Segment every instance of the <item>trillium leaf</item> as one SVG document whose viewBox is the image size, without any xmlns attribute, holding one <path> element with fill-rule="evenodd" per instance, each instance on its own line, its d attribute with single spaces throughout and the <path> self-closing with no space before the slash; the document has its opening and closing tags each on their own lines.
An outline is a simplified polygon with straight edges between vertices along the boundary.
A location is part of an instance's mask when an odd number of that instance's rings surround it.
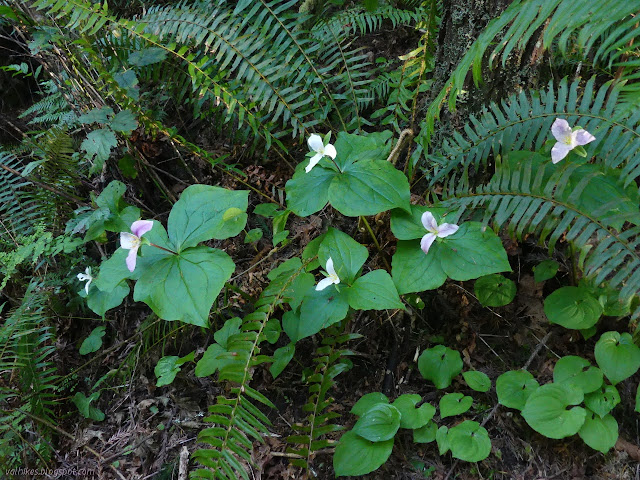
<svg viewBox="0 0 640 480">
<path fill-rule="evenodd" d="M 376 442 L 372 442 L 361 437 L 352 431 L 349 431 L 342 436 L 335 450 L 333 458 L 333 465 L 336 476 L 342 476 L 363 475 L 371 472 L 377 469 L 386 462 L 392 452 L 393 444 L 393 438 L 386 441 Z"/>
<path fill-rule="evenodd" d="M 451 223 L 447 215 L 448 210 L 441 207 L 424 206 L 410 205 L 411 214 L 401 209 L 396 209 L 392 210 L 390 223 L 392 232 L 398 240 L 407 240 L 420 239 L 428 232 L 423 225 L 421 220 L 422 214 L 426 211 L 431 212 L 434 216 L 438 225 L 445 223 Z"/>
<path fill-rule="evenodd" d="M 508 371 L 500 375 L 496 381 L 496 391 L 499 403 L 507 407 L 522 410 L 524 407 L 528 398 L 540 386 L 532 374 L 524 370 L 516 370 L 514 371 Z"/>
<path fill-rule="evenodd" d="M 621 399 L 616 387 L 612 385 L 604 385 L 595 391 L 585 395 L 584 403 L 587 408 L 601 417 L 603 417 L 609 413 L 614 407 L 620 403 Z"/>
<path fill-rule="evenodd" d="M 236 317 L 227 320 L 221 328 L 214 333 L 214 338 L 216 342 L 220 345 L 226 350 L 228 347 L 228 339 L 232 336 L 240 333 L 240 328 L 242 324 L 242 319 Z"/>
<path fill-rule="evenodd" d="M 553 372 L 553 378 L 555 383 L 563 383 L 570 384 L 579 389 L 586 394 L 594 391 L 600 388 L 603 382 L 603 373 L 599 368 L 592 366 L 588 360 L 578 356 L 565 356 L 558 361 L 555 366 Z"/>
<path fill-rule="evenodd" d="M 278 377 L 281 372 L 285 369 L 292 359 L 295 353 L 295 344 L 292 342 L 287 345 L 279 348 L 274 352 L 273 357 L 273 362 L 269 369 L 274 379 Z"/>
<path fill-rule="evenodd" d="M 475 371 L 469 371 L 463 372 L 463 377 L 470 388 L 476 391 L 483 392 L 487 392 L 491 387 L 491 381 L 487 375 L 482 372 L 474 370 Z"/>
<path fill-rule="evenodd" d="M 389 402 L 387 396 L 379 392 L 372 392 L 361 397 L 354 405 L 350 412 L 358 416 L 362 416 L 374 406 L 378 404 L 388 404 Z"/>
<path fill-rule="evenodd" d="M 596 344 L 594 353 L 597 363 L 611 383 L 616 384 L 624 380 L 634 374 L 640 367 L 640 348 L 634 344 L 631 335 L 627 333 L 620 334 L 614 331 L 603 333 Z"/>
<path fill-rule="evenodd" d="M 422 427 L 413 430 L 413 441 L 416 443 L 429 443 L 435 440 L 436 438 L 438 428 L 436 423 L 430 420 L 427 424 Z"/>
<path fill-rule="evenodd" d="M 107 311 L 120 305 L 126 296 L 130 293 L 130 289 L 126 281 L 122 281 L 108 292 L 104 292 L 98 288 L 90 288 L 89 293 L 87 296 L 87 306 L 98 315 L 103 316 Z"/>
<path fill-rule="evenodd" d="M 415 394 L 404 394 L 397 398 L 392 405 L 397 408 L 401 415 L 400 427 L 410 429 L 418 429 L 426 425 L 433 417 L 436 411 L 435 407 L 428 403 L 424 403 L 418 407 L 415 406 L 422 401 L 422 396 Z"/>
<path fill-rule="evenodd" d="M 160 318 L 167 320 L 178 320 L 204 327 L 208 326 L 209 311 L 222 288 L 235 269 L 235 264 L 225 252 L 207 247 L 201 246 L 184 250 L 178 255 L 165 255 L 144 268 L 134 290 L 134 300 L 146 302 Z"/>
<path fill-rule="evenodd" d="M 374 215 L 381 212 L 395 208 L 400 208 L 406 211 L 410 210 L 410 193 L 409 186 L 406 176 L 395 168 L 389 162 L 383 161 L 363 160 L 356 163 L 349 165 L 343 173 L 338 175 L 331 181 L 328 192 L 331 205 L 341 213 L 347 216 Z"/>
<path fill-rule="evenodd" d="M 84 355 L 95 352 L 102 346 L 102 338 L 105 334 L 106 326 L 99 326 L 92 330 L 92 331 L 88 337 L 84 340 L 80 348 L 79 353 L 82 355 Z"/>
<path fill-rule="evenodd" d="M 379 442 L 393 439 L 400 426 L 401 415 L 398 409 L 389 404 L 383 404 L 381 403 L 374 406 L 365 413 L 360 418 L 353 427 L 352 431 L 362 437 L 373 442 Z"/>
<path fill-rule="evenodd" d="M 477 279 L 474 285 L 474 290 L 477 297 L 481 304 L 486 307 L 499 307 L 509 304 L 515 298 L 516 292 L 516 286 L 514 282 L 499 274 L 492 274 L 483 276 Z"/>
<path fill-rule="evenodd" d="M 348 235 L 331 227 L 325 235 L 323 240 L 318 249 L 318 256 L 322 267 L 326 266 L 328 259 L 332 258 L 336 272 L 342 283 L 352 284 L 368 257 L 368 253 L 367 248 L 357 242 Z"/>
<path fill-rule="evenodd" d="M 389 130 L 381 132 L 368 133 L 365 135 L 352 134 L 344 132 L 339 132 L 336 139 L 335 146 L 337 153 L 335 161 L 342 171 L 354 163 L 361 160 L 376 160 L 383 161 L 388 157 L 391 147 L 389 140 L 393 134 Z"/>
<path fill-rule="evenodd" d="M 459 415 L 469 410 L 473 402 L 472 397 L 463 395 L 462 393 L 452 393 L 444 395 L 440 400 L 439 405 L 441 419 L 451 416 Z"/>
<path fill-rule="evenodd" d="M 463 363 L 459 352 L 448 348 L 442 345 L 437 346 L 424 350 L 418 360 L 419 371 L 425 379 L 432 381 L 439 390 L 448 387 L 451 383 L 452 379 L 462 371 Z"/>
<path fill-rule="evenodd" d="M 587 414 L 583 425 L 578 434 L 587 445 L 595 450 L 605 453 L 615 446 L 619 435 L 618 428 L 618 424 L 614 417 L 610 415 L 606 415 L 602 418 L 594 413 L 587 410 Z"/>
<path fill-rule="evenodd" d="M 550 322 L 558 324 L 566 328 L 575 329 L 587 329 L 595 325 L 602 314 L 603 310 L 602 306 L 598 300 L 590 292 L 583 288 L 569 286 L 565 286 L 556 290 L 547 297 L 544 301 L 544 311 Z"/>
<path fill-rule="evenodd" d="M 244 228 L 247 218 L 246 212 L 248 204 L 248 191 L 231 191 L 223 188 L 205 185 L 192 185 L 183 191 L 178 201 L 172 208 L 168 222 L 168 236 L 178 252 L 197 245 L 201 242 L 212 239 L 225 239 L 239 234 Z M 231 209 L 235 209 L 233 215 L 228 215 L 225 221 L 225 214 Z"/>
<path fill-rule="evenodd" d="M 373 310 L 396 309 L 404 309 L 404 306 L 399 297 L 392 279 L 390 275 L 384 270 L 375 270 L 360 277 L 354 282 L 353 286 L 347 289 L 349 305 L 356 310 Z"/>
<path fill-rule="evenodd" d="M 114 180 L 109 183 L 95 200 L 96 205 L 101 208 L 107 208 L 112 213 L 120 212 L 122 201 L 122 197 L 126 191 L 126 185 L 120 181 Z"/>
<path fill-rule="evenodd" d="M 323 329 L 344 319 L 348 312 L 349 307 L 347 295 L 344 291 L 338 292 L 333 285 L 321 291 L 311 290 L 304 299 L 300 308 L 300 315 L 294 339 L 285 328 L 286 333 L 290 336 L 291 340 L 295 342 L 319 332 Z"/>
<path fill-rule="evenodd" d="M 478 222 L 466 222 L 460 226 L 457 232 L 445 238 L 436 240 L 438 244 L 438 256 L 443 271 L 453 280 L 464 281 L 480 277 L 485 275 L 507 271 L 511 271 L 505 250 L 499 237 L 489 228 Z"/>
<path fill-rule="evenodd" d="M 529 397 L 521 414 L 532 428 L 543 435 L 555 439 L 564 438 L 578 433 L 584 423 L 587 411 L 581 407 L 566 408 L 571 405 L 577 405 L 583 401 L 584 396 L 582 391 L 563 384 L 553 384 L 544 385 L 535 390 Z"/>
<path fill-rule="evenodd" d="M 189 361 L 194 361 L 194 352 L 191 353 L 181 358 L 177 356 L 167 356 L 160 358 L 154 369 L 154 373 L 158 379 L 156 383 L 157 387 L 168 385 L 172 383 L 176 375 L 181 371 L 180 366 Z"/>
<path fill-rule="evenodd" d="M 427 256 L 421 249 L 419 240 L 413 240 L 411 241 L 399 241 L 397 245 L 396 251 L 392 259 L 392 277 L 399 294 L 403 294 L 417 292 L 434 289 L 440 287 L 446 280 L 447 276 L 442 269 L 437 254 L 439 245 L 434 242 Z"/>
<path fill-rule="evenodd" d="M 314 213 L 325 207 L 329 200 L 329 185 L 338 172 L 323 168 L 318 164 L 308 173 L 305 172 L 305 165 L 299 164 L 292 178 L 286 182 L 287 206 L 293 213 L 301 217 L 305 217 Z"/>
<path fill-rule="evenodd" d="M 464 421 L 458 425 L 449 429 L 447 436 L 447 440 L 453 457 L 468 462 L 477 462 L 483 460 L 489 456 L 491 449 L 491 443 L 487 430 L 475 421 Z"/>
</svg>

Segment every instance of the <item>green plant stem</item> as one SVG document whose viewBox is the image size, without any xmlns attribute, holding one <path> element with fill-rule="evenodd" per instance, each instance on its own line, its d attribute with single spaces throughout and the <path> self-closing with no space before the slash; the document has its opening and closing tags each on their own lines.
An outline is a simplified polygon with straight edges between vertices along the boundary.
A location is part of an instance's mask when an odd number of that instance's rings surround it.
<svg viewBox="0 0 640 480">
<path fill-rule="evenodd" d="M 370 225 L 367 220 L 364 216 L 360 216 L 360 220 L 362 221 L 379 253 L 388 271 L 391 271 L 391 267 L 374 233 Z"/>
</svg>

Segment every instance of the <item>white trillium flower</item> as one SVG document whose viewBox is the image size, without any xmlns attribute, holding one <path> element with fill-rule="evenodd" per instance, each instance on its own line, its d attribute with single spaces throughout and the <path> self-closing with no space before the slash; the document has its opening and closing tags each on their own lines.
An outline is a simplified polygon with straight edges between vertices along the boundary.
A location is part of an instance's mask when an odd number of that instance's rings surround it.
<svg viewBox="0 0 640 480">
<path fill-rule="evenodd" d="M 83 281 L 87 281 L 87 282 L 84 288 L 88 296 L 89 288 L 89 287 L 93 279 L 91 272 L 91 267 L 88 267 L 85 269 L 85 273 L 78 273 L 77 276 L 78 280 Z"/>
<path fill-rule="evenodd" d="M 132 233 L 125 232 L 121 232 L 120 239 L 120 243 L 122 248 L 130 250 L 130 251 L 126 259 L 126 264 L 130 272 L 134 271 L 136 264 L 137 256 L 137 252 L 141 245 L 141 237 L 153 228 L 153 221 L 143 220 L 138 220 L 131 225 L 131 229 Z"/>
<path fill-rule="evenodd" d="M 333 284 L 339 284 L 340 280 L 335 270 L 332 258 L 330 257 L 327 261 L 326 268 L 326 272 L 323 272 L 327 278 L 321 280 L 316 287 L 316 291 L 320 291 L 324 289 Z"/>
<path fill-rule="evenodd" d="M 313 134 L 308 138 L 308 145 L 310 149 L 316 153 L 310 160 L 309 164 L 305 169 L 305 173 L 309 173 L 313 168 L 324 156 L 328 156 L 335 160 L 337 152 L 334 146 L 331 144 L 324 145 L 321 135 Z"/>
<path fill-rule="evenodd" d="M 583 146 L 595 140 L 596 138 L 584 129 L 580 129 L 573 131 L 566 120 L 562 119 L 556 119 L 551 128 L 552 133 L 558 142 L 553 147 L 551 151 L 552 161 L 554 164 L 559 162 L 567 156 L 569 152 L 578 146 Z"/>
<path fill-rule="evenodd" d="M 443 238 L 453 234 L 459 229 L 458 225 L 446 223 L 439 225 L 437 223 L 434 216 L 429 211 L 425 211 L 422 216 L 421 219 L 423 226 L 430 232 L 423 236 L 421 240 L 421 248 L 426 255 L 436 238 Z"/>
</svg>

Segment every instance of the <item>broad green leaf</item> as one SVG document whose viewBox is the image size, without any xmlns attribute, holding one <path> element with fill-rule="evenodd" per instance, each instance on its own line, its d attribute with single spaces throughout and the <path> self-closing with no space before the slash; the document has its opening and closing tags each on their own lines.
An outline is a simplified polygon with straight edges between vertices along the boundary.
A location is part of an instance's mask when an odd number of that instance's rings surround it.
<svg viewBox="0 0 640 480">
<path fill-rule="evenodd" d="M 399 294 L 403 294 L 435 289 L 441 286 L 446 280 L 447 276 L 441 268 L 439 260 L 432 250 L 439 245 L 432 245 L 428 256 L 421 250 L 419 240 L 413 240 L 411 241 L 399 241 L 392 259 L 392 277 Z"/>
<path fill-rule="evenodd" d="M 329 258 L 332 258 L 336 272 L 342 283 L 352 284 L 368 256 L 367 248 L 357 242 L 348 235 L 331 227 L 325 235 L 323 240 L 318 249 L 318 255 L 322 269 L 324 269 Z"/>
<path fill-rule="evenodd" d="M 304 273 L 296 276 L 296 277 L 287 289 L 283 295 L 283 299 L 288 302 L 292 309 L 297 309 L 306 295 L 310 294 L 312 289 L 314 289 L 315 282 L 315 278 L 312 274 Z"/>
<path fill-rule="evenodd" d="M 429 443 L 435 440 L 438 428 L 436 423 L 430 420 L 427 424 L 420 428 L 413 430 L 413 441 L 416 443 Z"/>
<path fill-rule="evenodd" d="M 506 371 L 498 377 L 496 381 L 496 391 L 499 403 L 507 407 L 522 410 L 524 407 L 528 398 L 539 386 L 538 382 L 534 379 L 533 375 L 527 371 L 523 370 Z"/>
<path fill-rule="evenodd" d="M 128 60 L 129 64 L 136 66 L 141 67 L 149 65 L 163 61 L 167 55 L 167 50 L 157 47 L 149 47 L 132 53 L 129 55 Z"/>
<path fill-rule="evenodd" d="M 194 352 L 191 353 L 181 358 L 177 356 L 166 356 L 161 358 L 154 369 L 154 373 L 158 379 L 156 385 L 158 387 L 168 385 L 172 383 L 176 375 L 181 371 L 180 366 L 189 361 L 194 361 Z"/>
<path fill-rule="evenodd" d="M 443 425 L 438 428 L 436 435 L 436 440 L 438 448 L 439 453 L 442 457 L 446 452 L 450 450 L 450 446 L 448 440 L 448 426 Z"/>
<path fill-rule="evenodd" d="M 373 310 L 396 309 L 404 309 L 404 306 L 399 297 L 396 288 L 390 275 L 385 270 L 375 270 L 360 277 L 354 282 L 353 286 L 347 289 L 349 305 L 356 310 Z"/>
<path fill-rule="evenodd" d="M 245 236 L 244 242 L 245 244 L 250 243 L 254 243 L 260 240 L 263 236 L 263 232 L 261 228 L 255 228 L 248 231 Z"/>
<path fill-rule="evenodd" d="M 128 133 L 132 131 L 137 128 L 138 123 L 134 115 L 129 109 L 118 112 L 111 120 L 109 126 L 115 131 Z"/>
<path fill-rule="evenodd" d="M 145 302 L 161 318 L 167 320 L 178 320 L 204 327 L 208 326 L 209 311 L 222 288 L 235 269 L 235 264 L 225 252 L 207 247 L 201 246 L 184 250 L 178 255 L 165 255 L 144 268 L 134 290 L 134 300 Z M 174 299 L 180 299 L 179 303 Z"/>
<path fill-rule="evenodd" d="M 476 422 L 467 420 L 454 427 L 449 429 L 447 435 L 447 441 L 453 457 L 468 462 L 477 462 L 483 460 L 489 456 L 491 449 L 491 442 L 486 429 Z"/>
<path fill-rule="evenodd" d="M 614 407 L 620 403 L 621 399 L 616 387 L 609 385 L 604 385 L 595 391 L 585 395 L 584 403 L 587 408 L 601 417 L 603 417 L 609 413 Z"/>
<path fill-rule="evenodd" d="M 426 425 L 433 417 L 436 411 L 435 407 L 428 403 L 423 403 L 418 408 L 417 405 L 422 401 L 422 397 L 417 394 L 404 394 L 397 398 L 392 404 L 400 412 L 401 416 L 400 427 L 410 429 L 418 429 Z"/>
<path fill-rule="evenodd" d="M 474 291 L 480 303 L 486 307 L 499 307 L 509 304 L 515 298 L 516 292 L 516 286 L 514 282 L 499 274 L 492 274 L 478 278 L 474 285 Z"/>
<path fill-rule="evenodd" d="M 291 179 L 287 181 L 285 186 L 287 197 L 287 208 L 300 217 L 305 217 L 321 210 L 329 202 L 329 186 L 334 177 L 339 174 L 335 171 L 323 168 L 319 164 L 308 173 L 306 173 L 301 163 L 296 169 L 295 173 Z"/>
<path fill-rule="evenodd" d="M 377 160 L 382 161 L 386 160 L 390 152 L 391 148 L 389 141 L 393 132 L 387 131 L 368 133 L 362 135 L 339 132 L 334 145 L 337 152 L 335 162 L 342 170 L 346 169 L 350 165 L 361 160 Z"/>
<path fill-rule="evenodd" d="M 129 294 L 130 289 L 126 281 L 122 281 L 109 292 L 104 292 L 98 288 L 90 288 L 87 298 L 87 306 L 98 315 L 103 316 L 107 311 L 120 305 L 124 299 Z"/>
<path fill-rule="evenodd" d="M 80 149 L 86 152 L 85 158 L 93 164 L 90 170 L 90 173 L 95 173 L 100 171 L 104 163 L 109 157 L 112 148 L 117 146 L 117 138 L 111 129 L 98 129 L 89 133 L 86 138 L 81 144 Z"/>
<path fill-rule="evenodd" d="M 557 262 L 553 260 L 548 259 L 543 261 L 537 265 L 533 267 L 534 276 L 535 282 L 541 282 L 553 278 L 556 274 L 560 265 Z"/>
<path fill-rule="evenodd" d="M 387 396 L 379 392 L 372 392 L 361 397 L 354 405 L 351 410 L 351 413 L 361 417 L 374 406 L 378 404 L 388 404 L 389 402 Z"/>
<path fill-rule="evenodd" d="M 603 372 L 598 368 L 592 366 L 588 360 L 578 356 L 565 356 L 558 361 L 555 366 L 553 372 L 553 378 L 555 383 L 563 383 L 570 384 L 581 390 L 585 394 L 592 392 L 600 388 L 603 382 Z"/>
<path fill-rule="evenodd" d="M 311 290 L 304 299 L 300 308 L 300 318 L 296 338 L 290 338 L 295 342 L 319 332 L 323 329 L 344 319 L 348 312 L 349 307 L 346 292 L 338 292 L 333 285 L 321 291 Z"/>
<path fill-rule="evenodd" d="M 95 200 L 96 205 L 101 208 L 106 208 L 112 213 L 120 212 L 122 201 L 122 197 L 126 191 L 126 185 L 120 181 L 114 180 L 109 183 Z"/>
<path fill-rule="evenodd" d="M 217 343 L 212 343 L 207 349 L 196 365 L 195 374 L 198 377 L 205 377 L 211 375 L 217 371 L 222 369 L 227 364 L 233 363 L 233 360 L 225 358 L 218 358 L 227 352 L 227 350 Z"/>
<path fill-rule="evenodd" d="M 544 310 L 546 315 L 551 323 L 555 323 L 571 329 L 587 329 L 595 325 L 602 314 L 603 310 L 602 306 L 594 296 L 585 289 L 571 286 L 566 286 L 556 290 L 544 300 Z"/>
<path fill-rule="evenodd" d="M 452 379 L 462 371 L 463 363 L 459 352 L 448 348 L 442 345 L 437 346 L 424 350 L 418 360 L 419 371 L 425 379 L 432 381 L 439 390 L 448 387 L 451 383 Z"/>
<path fill-rule="evenodd" d="M 271 344 L 275 344 L 278 340 L 282 331 L 281 327 L 280 322 L 277 318 L 270 318 L 265 325 L 261 334 L 261 338 L 264 338 L 267 342 Z"/>
<path fill-rule="evenodd" d="M 133 156 L 129 154 L 125 154 L 119 159 L 118 163 L 118 167 L 123 176 L 127 178 L 133 179 L 137 178 L 138 174 L 138 170 L 136 168 L 136 162 Z"/>
<path fill-rule="evenodd" d="M 114 290 L 124 280 L 130 278 L 139 273 L 140 272 L 131 272 L 127 269 L 125 261 L 128 254 L 128 250 L 118 248 L 111 257 L 104 261 L 100 266 L 100 271 L 94 283 L 97 288 L 104 292 L 108 293 Z"/>
<path fill-rule="evenodd" d="M 269 218 L 273 217 L 277 214 L 280 207 L 276 204 L 272 203 L 262 203 L 264 204 L 259 204 L 254 207 L 253 213 L 259 215 Z"/>
<path fill-rule="evenodd" d="M 429 251 L 429 255 L 436 254 L 440 262 L 442 270 L 453 280 L 464 281 L 480 277 L 485 275 L 507 271 L 511 271 L 505 250 L 499 237 L 489 228 L 478 222 L 468 222 L 461 225 L 456 233 L 445 238 L 436 240 L 437 248 L 435 252 Z"/>
<path fill-rule="evenodd" d="M 377 469 L 386 462 L 391 453 L 393 446 L 393 438 L 386 441 L 376 442 L 369 441 L 361 437 L 352 431 L 349 431 L 342 436 L 336 447 L 333 457 L 333 465 L 336 476 L 364 475 Z"/>
<path fill-rule="evenodd" d="M 606 415 L 601 417 L 592 412 L 587 410 L 587 414 L 583 425 L 578 434 L 587 445 L 594 449 L 603 453 L 607 453 L 610 449 L 614 447 L 618 438 L 618 424 L 614 417 L 610 415 Z"/>
<path fill-rule="evenodd" d="M 438 224 L 444 223 L 448 222 L 446 215 L 448 210 L 442 207 L 424 206 L 410 205 L 411 212 L 410 214 L 403 210 L 399 209 L 392 210 L 391 215 L 390 224 L 392 232 L 398 240 L 409 240 L 420 239 L 428 232 L 423 225 L 421 220 L 422 214 L 426 211 L 432 212 Z"/>
<path fill-rule="evenodd" d="M 582 391 L 565 384 L 553 384 L 542 385 L 530 394 L 522 411 L 522 415 L 532 428 L 543 435 L 555 439 L 564 438 L 578 433 L 584 423 L 587 411 L 581 407 L 574 407 L 567 410 L 567 406 L 580 404 L 584 398 Z"/>
<path fill-rule="evenodd" d="M 624 380 L 634 374 L 640 367 L 640 348 L 634 344 L 631 335 L 627 333 L 620 334 L 619 332 L 611 331 L 603 334 L 596 344 L 594 353 L 597 363 L 605 375 L 610 381 L 614 385 Z"/>
<path fill-rule="evenodd" d="M 400 208 L 409 212 L 410 204 L 410 193 L 408 181 L 405 175 L 388 162 L 382 161 L 363 160 L 356 163 L 349 165 L 343 173 L 336 176 L 330 183 L 328 192 L 330 204 L 343 215 L 348 216 L 374 215 L 381 212 L 395 208 Z"/>
<path fill-rule="evenodd" d="M 95 352 L 102 346 L 102 338 L 105 334 L 106 326 L 99 326 L 92 330 L 92 331 L 88 337 L 84 340 L 80 348 L 79 353 L 82 355 L 84 355 Z"/>
<path fill-rule="evenodd" d="M 228 347 L 228 339 L 232 336 L 240 333 L 240 328 L 242 324 L 242 320 L 238 317 L 234 317 L 225 321 L 224 325 L 218 330 L 214 334 L 214 339 L 225 351 Z"/>
<path fill-rule="evenodd" d="M 487 375 L 479 371 L 474 370 L 472 371 L 467 371 L 462 374 L 465 381 L 469 386 L 473 390 L 481 392 L 487 392 L 491 387 L 491 381 Z"/>
<path fill-rule="evenodd" d="M 84 417 L 97 421 L 103 421 L 105 417 L 104 413 L 94 406 L 90 404 L 99 398 L 101 392 L 94 392 L 94 393 L 87 397 L 81 392 L 77 392 L 72 399 L 73 403 L 75 404 L 79 411 Z"/>
<path fill-rule="evenodd" d="M 292 359 L 295 353 L 295 344 L 292 342 L 287 345 L 279 348 L 274 352 L 273 357 L 273 362 L 269 369 L 274 379 L 278 377 L 281 372 L 285 369 Z"/>
<path fill-rule="evenodd" d="M 441 418 L 444 418 L 462 414 L 469 410 L 473 402 L 472 397 L 463 395 L 462 393 L 451 393 L 445 395 L 440 399 L 439 406 Z"/>
<path fill-rule="evenodd" d="M 353 427 L 352 431 L 362 437 L 373 442 L 379 442 L 393 439 L 400 426 L 401 415 L 398 409 L 391 405 L 381 403 L 374 406 L 365 413 L 360 418 Z"/>
<path fill-rule="evenodd" d="M 172 208 L 168 222 L 168 235 L 178 252 L 197 245 L 201 242 L 212 239 L 225 239 L 239 234 L 244 228 L 247 218 L 246 211 L 248 204 L 248 191 L 233 191 L 218 187 L 203 185 L 192 185 L 183 191 L 178 201 Z M 230 209 L 236 209 L 242 212 L 229 216 L 224 220 L 225 214 Z"/>
</svg>

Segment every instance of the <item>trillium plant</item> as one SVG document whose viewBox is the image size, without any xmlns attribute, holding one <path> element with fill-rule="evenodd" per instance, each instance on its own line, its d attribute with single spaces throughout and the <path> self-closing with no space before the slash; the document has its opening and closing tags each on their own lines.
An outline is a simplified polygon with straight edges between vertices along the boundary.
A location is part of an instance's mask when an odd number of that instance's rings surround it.
<svg viewBox="0 0 640 480">
<path fill-rule="evenodd" d="M 586 152 L 581 147 L 595 140 L 595 137 L 585 130 L 579 127 L 572 129 L 566 120 L 562 119 L 556 119 L 551 128 L 552 133 L 557 142 L 553 147 L 551 151 L 552 161 L 554 164 L 559 162 L 567 156 L 570 151 L 575 149 L 580 156 L 586 156 Z"/>
<path fill-rule="evenodd" d="M 457 232 L 459 228 L 457 225 L 453 224 L 445 223 L 438 225 L 432 213 L 428 211 L 426 211 L 422 214 L 421 221 L 424 227 L 429 232 L 421 238 L 421 248 L 424 253 L 427 254 L 433 242 L 438 238 L 444 238 Z"/>
</svg>

